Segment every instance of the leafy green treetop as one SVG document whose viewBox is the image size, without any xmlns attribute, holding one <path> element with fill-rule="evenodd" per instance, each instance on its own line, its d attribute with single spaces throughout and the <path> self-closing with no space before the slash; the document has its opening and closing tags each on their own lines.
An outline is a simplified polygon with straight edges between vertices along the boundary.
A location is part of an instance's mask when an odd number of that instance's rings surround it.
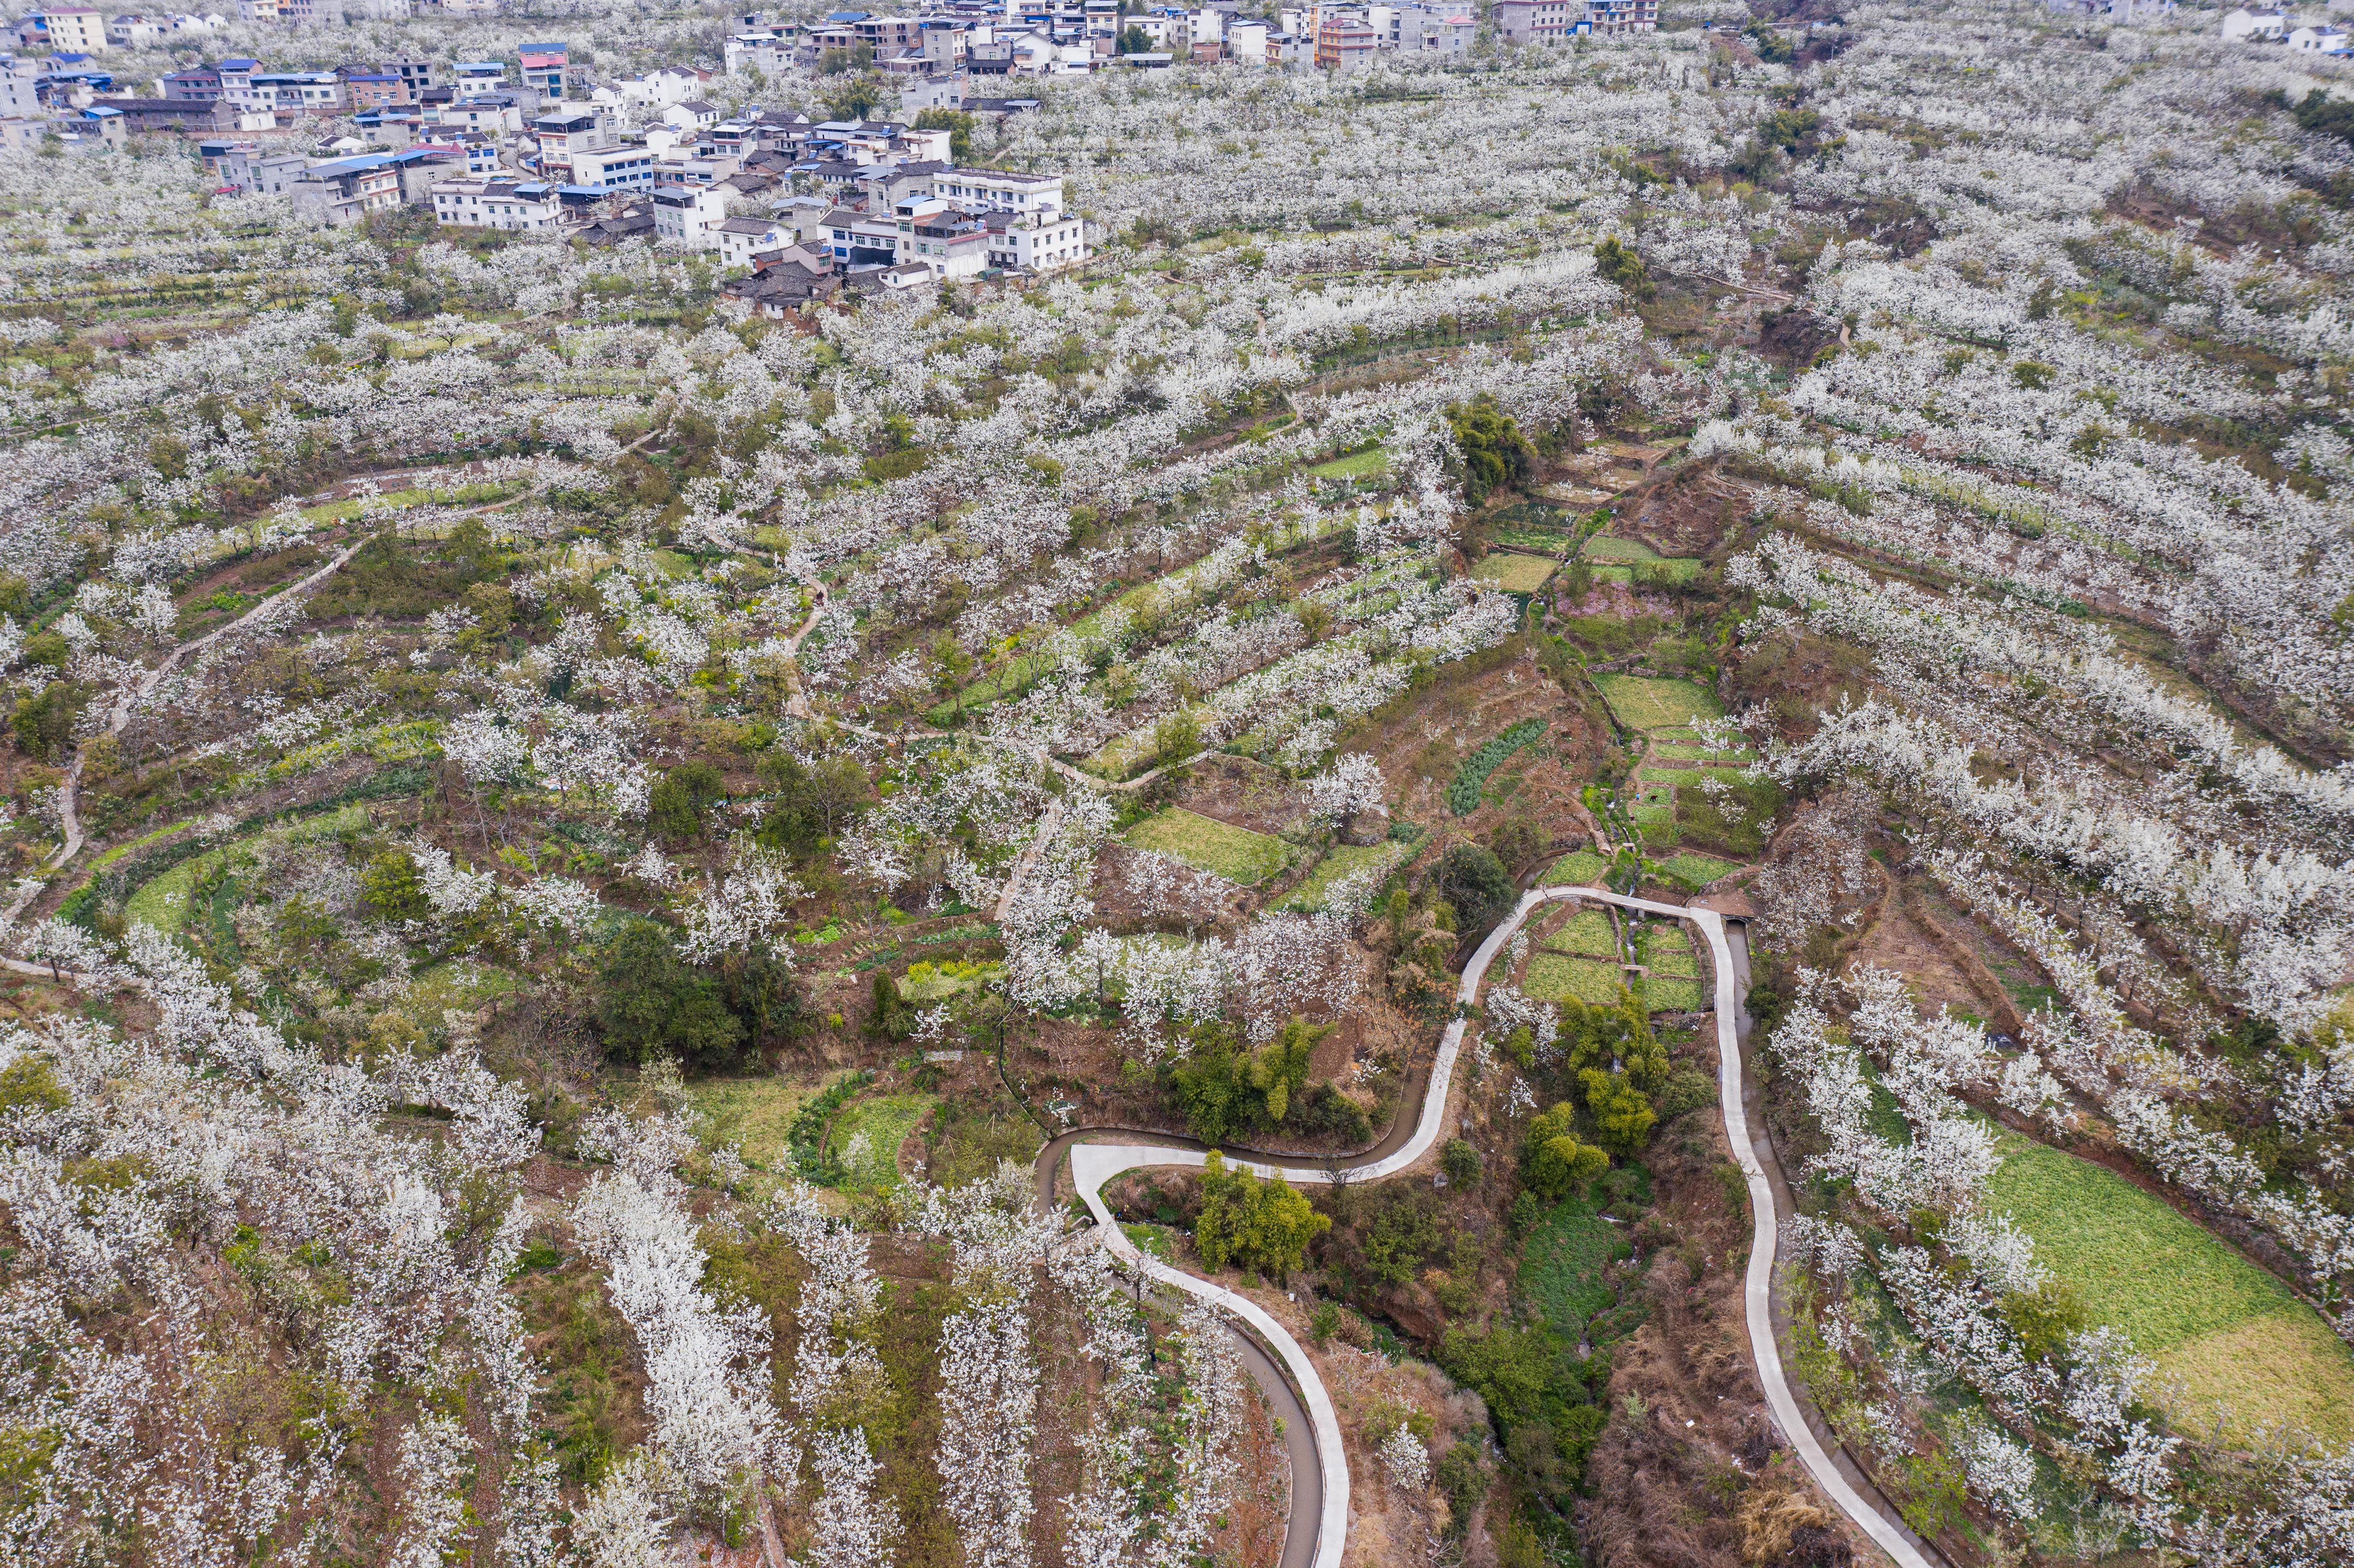
<svg viewBox="0 0 2354 1568">
<path fill-rule="evenodd" d="M 1314 1210 L 1306 1198 L 1280 1176 L 1263 1181 L 1247 1170 L 1228 1170 L 1220 1152 L 1211 1151 L 1202 1178 L 1204 1203 L 1195 1229 L 1195 1246 L 1206 1266 L 1214 1270 L 1233 1264 L 1280 1276 L 1301 1264 L 1307 1244 L 1331 1227 L 1331 1218 Z"/>
</svg>

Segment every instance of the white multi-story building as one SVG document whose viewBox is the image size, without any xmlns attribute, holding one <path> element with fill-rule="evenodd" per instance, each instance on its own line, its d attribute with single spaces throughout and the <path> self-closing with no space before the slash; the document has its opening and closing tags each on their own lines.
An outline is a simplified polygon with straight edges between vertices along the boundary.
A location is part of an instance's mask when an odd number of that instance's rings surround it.
<svg viewBox="0 0 2354 1568">
<path fill-rule="evenodd" d="M 977 276 L 990 268 L 997 239 L 984 218 L 960 209 L 938 196 L 915 196 L 900 202 L 894 208 L 898 235 L 898 268 L 921 268 L 936 281 Z"/>
<path fill-rule="evenodd" d="M 377 154 L 312 164 L 294 179 L 289 191 L 296 218 L 337 228 L 360 223 L 371 213 L 394 209 L 404 204 L 400 166 L 396 155 Z"/>
<path fill-rule="evenodd" d="M 40 12 L 50 49 L 57 52 L 95 54 L 110 48 L 105 17 L 95 8 L 69 7 Z"/>
<path fill-rule="evenodd" d="M 0 118 L 32 118 L 47 112 L 38 101 L 37 87 L 43 71 L 37 60 L 16 56 L 0 57 Z"/>
<path fill-rule="evenodd" d="M 494 176 L 451 179 L 434 183 L 431 192 L 436 221 L 453 226 L 522 231 L 553 229 L 562 221 L 562 205 L 554 185 L 543 181 L 522 182 Z"/>
<path fill-rule="evenodd" d="M 958 167 L 940 172 L 933 180 L 933 192 L 958 204 L 987 211 L 1010 213 L 1047 219 L 1061 214 L 1064 204 L 1063 175 Z"/>
<path fill-rule="evenodd" d="M 2238 7 L 2226 14 L 2221 21 L 2221 36 L 2226 39 L 2253 38 L 2274 41 L 2281 39 L 2287 31 L 2287 21 L 2281 14 L 2252 11 L 2244 7 Z"/>
<path fill-rule="evenodd" d="M 993 214 L 989 219 L 991 267 L 1036 273 L 1058 272 L 1084 263 L 1087 258 L 1084 219 L 1056 211 L 1051 215 L 1030 213 Z"/>
<path fill-rule="evenodd" d="M 152 16 L 125 13 L 108 18 L 105 25 L 106 38 L 111 46 L 123 48 L 145 48 L 159 44 L 174 31 L 171 19 L 162 15 Z"/>
<path fill-rule="evenodd" d="M 1657 30 L 1659 0 L 1498 0 L 1491 14 L 1500 35 L 1511 41 L 1556 40 L 1588 34 Z"/>
<path fill-rule="evenodd" d="M 570 184 L 599 189 L 629 190 L 649 188 L 655 181 L 655 154 L 646 146 L 616 146 L 590 151 L 576 152 L 570 155 Z"/>
<path fill-rule="evenodd" d="M 639 77 L 623 79 L 594 88 L 588 95 L 591 101 L 602 105 L 655 113 L 699 95 L 705 88 L 711 73 L 691 68 L 663 67 Z"/>
<path fill-rule="evenodd" d="M 872 215 L 852 208 L 835 208 L 825 215 L 816 248 L 830 255 L 838 271 L 862 267 L 896 265 L 900 237 L 895 215 Z"/>
<path fill-rule="evenodd" d="M 493 136 L 519 133 L 524 128 L 524 111 L 517 94 L 493 93 L 467 98 L 440 107 L 432 115 L 438 124 L 451 129 L 478 132 Z"/>
<path fill-rule="evenodd" d="M 718 249 L 717 232 L 727 219 L 726 202 L 730 192 L 715 187 L 664 184 L 654 186 L 652 196 L 657 240 L 691 249 L 705 250 Z"/>
<path fill-rule="evenodd" d="M 1406 53 L 1433 53 L 1452 56 L 1467 55 L 1477 31 L 1478 19 L 1469 7 L 1410 4 L 1376 5 L 1368 8 L 1367 18 L 1373 31 L 1377 48 L 1395 49 Z"/>
<path fill-rule="evenodd" d="M 743 217 L 726 219 L 715 233 L 723 267 L 748 266 L 753 254 L 783 249 L 794 242 L 788 228 L 775 219 Z"/>
<path fill-rule="evenodd" d="M 529 131 L 536 143 L 541 172 L 554 176 L 570 170 L 577 157 L 620 146 L 609 112 L 591 106 L 544 111 L 530 121 Z"/>
<path fill-rule="evenodd" d="M 292 111 L 333 114 L 350 106 L 345 82 L 333 70 L 253 73 L 247 90 L 255 105 L 281 112 Z"/>
<path fill-rule="evenodd" d="M 732 76 L 754 69 L 771 78 L 784 74 L 795 65 L 795 42 L 785 32 L 765 29 L 730 35 L 726 40 L 723 58 L 726 73 Z"/>
</svg>

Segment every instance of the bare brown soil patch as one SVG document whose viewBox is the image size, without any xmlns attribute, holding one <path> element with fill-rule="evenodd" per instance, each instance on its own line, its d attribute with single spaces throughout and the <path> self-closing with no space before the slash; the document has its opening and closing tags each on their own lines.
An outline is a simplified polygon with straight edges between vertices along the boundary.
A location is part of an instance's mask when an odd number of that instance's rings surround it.
<svg viewBox="0 0 2354 1568">
<path fill-rule="evenodd" d="M 1712 464 L 1697 464 L 1676 469 L 1667 480 L 1648 489 L 1634 512 L 1613 527 L 1617 533 L 1639 538 L 1665 557 L 1705 557 L 1717 550 L 1726 539 L 1739 534 L 1750 503 L 1748 489 L 1724 477 Z"/>
<path fill-rule="evenodd" d="M 1170 795 L 1170 804 L 1250 831 L 1276 835 L 1298 824 L 1307 812 L 1303 787 L 1264 764 L 1239 757 L 1216 756 L 1194 765 Z"/>
<path fill-rule="evenodd" d="M 1903 974 L 1915 991 L 1924 1009 L 1933 1012 L 1943 1006 L 1988 1019 L 2004 1017 L 2009 1001 L 1989 980 L 1982 983 L 1983 964 L 1972 965 L 1969 952 L 1914 915 L 1914 890 L 1908 878 L 1880 902 L 1869 927 L 1844 950 L 1850 959 Z"/>
<path fill-rule="evenodd" d="M 1509 645 L 1487 667 L 1447 676 L 1362 722 L 1342 740 L 1342 749 L 1370 752 L 1384 771 L 1397 814 L 1426 827 L 1480 833 L 1519 806 L 1557 817 L 1608 741 L 1607 718 L 1545 675 L 1528 648 Z M 1508 726 L 1534 716 L 1547 721 L 1545 735 L 1510 758 L 1491 778 L 1491 786 L 1514 778 L 1521 780 L 1503 800 L 1458 820 L 1445 804 L 1444 792 L 1462 759 Z"/>
<path fill-rule="evenodd" d="M 1750 1359 L 1742 1298 L 1750 1234 L 1747 1202 L 1719 1118 L 1698 1111 L 1664 1128 L 1645 1159 L 1654 1176 L 1655 1209 L 1634 1235 L 1648 1321 L 1613 1349 L 1614 1371 L 1607 1389 L 1613 1415 L 1589 1462 L 1586 1501 L 1580 1507 L 1579 1526 L 1589 1561 L 1602 1568 L 1677 1568 L 1742 1562 L 1744 1504 L 1781 1493 L 1821 1504 L 1775 1435 Z"/>
</svg>

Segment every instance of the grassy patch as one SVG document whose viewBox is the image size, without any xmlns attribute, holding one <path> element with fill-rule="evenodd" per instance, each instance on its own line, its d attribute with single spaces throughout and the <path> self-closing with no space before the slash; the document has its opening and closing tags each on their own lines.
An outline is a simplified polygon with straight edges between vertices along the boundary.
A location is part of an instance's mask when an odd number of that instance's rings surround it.
<svg viewBox="0 0 2354 1568">
<path fill-rule="evenodd" d="M 1558 558 L 1569 541 L 1569 535 L 1564 532 L 1526 527 L 1492 528 L 1489 535 L 1491 544 L 1511 546 L 1547 553 Z"/>
<path fill-rule="evenodd" d="M 1564 542 L 1577 527 L 1580 517 L 1547 501 L 1522 499 L 1498 510 L 1488 521 L 1491 534 L 1519 529 L 1533 530 L 1557 545 Z"/>
<path fill-rule="evenodd" d="M 1322 910 L 1333 885 L 1342 879 L 1372 867 L 1384 874 L 1410 853 L 1411 845 L 1385 842 L 1369 846 L 1336 845 L 1325 854 L 1287 902 L 1287 907 L 1310 913 Z"/>
<path fill-rule="evenodd" d="M 705 1117 L 705 1139 L 717 1147 L 741 1140 L 743 1159 L 757 1168 L 788 1168 L 790 1162 L 788 1134 L 800 1106 L 818 1090 L 820 1085 L 773 1076 L 704 1079 L 692 1086 L 694 1107 Z"/>
<path fill-rule="evenodd" d="M 1627 728 L 1641 730 L 1690 725 L 1695 718 L 1722 716 L 1722 706 L 1712 693 L 1692 682 L 1603 673 L 1592 678 L 1617 721 Z"/>
<path fill-rule="evenodd" d="M 1592 959 L 1571 957 L 1540 951 L 1531 957 L 1521 988 L 1530 998 L 1543 1001 L 1560 1001 L 1574 998 L 1590 1004 L 1609 1005 L 1618 1001 L 1623 983 L 1623 972 L 1617 964 Z"/>
<path fill-rule="evenodd" d="M 1279 871 L 1287 862 L 1289 849 L 1280 839 L 1227 824 L 1179 808 L 1172 808 L 1135 824 L 1124 839 L 1131 847 L 1156 852 L 1244 885 L 1253 885 Z"/>
<path fill-rule="evenodd" d="M 1695 889 L 1705 886 L 1737 868 L 1733 863 L 1694 852 L 1683 851 L 1659 863 L 1662 873 L 1677 882 Z"/>
<path fill-rule="evenodd" d="M 1641 541 L 1599 533 L 1587 539 L 1581 551 L 1582 557 L 1590 560 L 1635 561 L 1655 562 L 1663 558 L 1651 547 Z"/>
<path fill-rule="evenodd" d="M 1386 472 L 1386 453 L 1377 447 L 1365 451 L 1351 454 L 1311 466 L 1306 471 L 1312 478 L 1335 481 L 1355 479 Z"/>
<path fill-rule="evenodd" d="M 1683 1012 L 1702 1011 L 1706 1004 L 1706 995 L 1699 980 L 1653 974 L 1644 978 L 1641 990 L 1647 1012 Z"/>
<path fill-rule="evenodd" d="M 1634 587 L 1654 582 L 1678 584 L 1688 582 L 1698 575 L 1702 564 L 1696 560 L 1670 559 L 1648 563 L 1602 563 L 1592 568 L 1595 580 L 1625 583 Z"/>
<path fill-rule="evenodd" d="M 140 838 L 111 848 L 96 857 L 91 865 L 93 871 L 100 870 L 135 851 L 149 846 L 200 820 L 196 818 L 189 818 L 158 829 Z"/>
<path fill-rule="evenodd" d="M 1545 940 L 1544 948 L 1567 953 L 1615 959 L 1617 952 L 1617 936 L 1608 916 L 1598 909 L 1582 909 Z"/>
<path fill-rule="evenodd" d="M 1594 1318 L 1615 1304 L 1616 1293 L 1603 1276 L 1607 1264 L 1631 1255 L 1631 1245 L 1620 1229 L 1599 1217 L 1591 1200 L 1570 1198 L 1556 1204 L 1529 1233 L 1518 1271 L 1518 1286 L 1534 1313 L 1556 1332 L 1575 1340 Z"/>
<path fill-rule="evenodd" d="M 1557 568 L 1558 562 L 1551 558 L 1513 553 L 1495 552 L 1485 556 L 1468 574 L 1475 580 L 1490 584 L 1505 591 L 1532 594 L 1543 588 Z"/>
<path fill-rule="evenodd" d="M 436 755 L 436 738 L 443 727 L 439 720 L 426 719 L 383 724 L 330 736 L 280 755 L 253 773 L 239 776 L 239 786 L 265 781 L 281 781 L 360 752 L 384 762 L 417 761 Z"/>
<path fill-rule="evenodd" d="M 193 857 L 168 869 L 135 891 L 126 902 L 125 912 L 128 921 L 145 924 L 168 936 L 182 929 L 187 917 L 189 896 L 198 878 L 227 853 L 225 849 L 215 849 Z"/>
<path fill-rule="evenodd" d="M 2234 1327 L 2181 1343 L 2156 1357 L 2162 1379 L 2174 1379 L 2181 1393 L 2175 1403 L 2182 1419 L 2197 1423 L 2217 1405 L 2227 1406 L 2226 1431 L 2243 1442 L 2257 1440 L 2265 1423 L 2278 1420 L 2335 1446 L 2354 1435 L 2354 1373 L 2348 1371 L 2348 1347 L 2314 1314 L 2301 1306 L 2263 1314 Z"/>
<path fill-rule="evenodd" d="M 1003 972 L 1001 965 L 946 959 L 938 961 L 921 960 L 912 963 L 899 982 L 903 998 L 919 1005 L 929 1005 L 988 984 Z"/>
<path fill-rule="evenodd" d="M 1589 849 L 1574 852 L 1555 862 L 1545 875 L 1545 885 L 1580 885 L 1598 882 L 1606 865 L 1600 854 Z"/>
<path fill-rule="evenodd" d="M 1593 563 L 1597 579 L 1638 583 L 1648 580 L 1681 583 L 1689 581 L 1699 575 L 1703 564 L 1699 559 L 1662 556 L 1643 542 L 1604 535 L 1587 539 L 1581 552 L 1582 558 Z"/>
<path fill-rule="evenodd" d="M 371 501 L 356 496 L 301 509 L 302 516 L 317 525 L 361 517 L 370 506 L 402 511 L 428 503 L 464 506 L 488 504 L 520 493 L 526 486 L 519 481 L 495 481 L 441 489 L 406 488 L 380 493 Z"/>
<path fill-rule="evenodd" d="M 992 1175 L 1002 1160 L 1026 1165 L 1034 1160 L 1044 1141 L 1036 1128 L 1015 1102 L 1001 1091 L 982 1106 L 956 1100 L 944 1101 L 928 1127 L 928 1177 L 943 1187 L 960 1187 Z"/>
<path fill-rule="evenodd" d="M 225 859 L 271 836 L 297 842 L 364 827 L 369 820 L 366 807 L 355 803 L 334 811 L 276 827 L 201 853 L 167 869 L 133 893 L 125 903 L 126 918 L 149 925 L 163 934 L 175 934 L 185 928 L 191 892 L 208 872 Z"/>
<path fill-rule="evenodd" d="M 423 1019 L 438 1021 L 444 1009 L 473 1010 L 491 999 L 519 990 L 525 982 L 511 971 L 462 959 L 438 963 L 415 974 L 402 1000 L 403 1007 Z"/>
<path fill-rule="evenodd" d="M 896 1159 L 901 1145 L 937 1101 L 928 1095 L 891 1095 L 862 1100 L 843 1112 L 832 1130 L 831 1151 L 848 1175 L 844 1185 L 879 1190 L 896 1186 L 900 1180 Z"/>
<path fill-rule="evenodd" d="M 1134 1245 L 1163 1263 L 1174 1263 L 1176 1250 L 1172 1233 L 1168 1227 L 1155 1224 L 1140 1223 L 1122 1223 L 1121 1229 Z"/>
<path fill-rule="evenodd" d="M 2226 1430 L 2245 1440 L 2268 1422 L 2288 1421 L 2334 1443 L 2354 1434 L 2354 1356 L 2285 1285 L 2160 1200 L 2099 1166 L 2006 1132 L 1999 1132 L 2002 1161 L 1988 1182 L 1988 1206 L 2004 1211 L 2035 1241 L 2038 1258 L 2074 1292 L 2094 1321 L 2121 1330 L 2178 1384 L 2178 1404 L 2186 1419 L 2201 1420 L 2218 1405 L 2227 1407 Z"/>
</svg>

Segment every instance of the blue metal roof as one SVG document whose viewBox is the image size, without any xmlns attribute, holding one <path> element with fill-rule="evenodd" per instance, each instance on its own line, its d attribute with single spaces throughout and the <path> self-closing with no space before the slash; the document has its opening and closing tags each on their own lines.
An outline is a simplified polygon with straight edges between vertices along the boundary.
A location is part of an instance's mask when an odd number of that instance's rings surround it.
<svg viewBox="0 0 2354 1568">
<path fill-rule="evenodd" d="M 398 155 L 390 154 L 368 154 L 355 155 L 314 165 L 312 172 L 322 175 L 353 173 L 386 166 L 397 163 Z"/>
</svg>

